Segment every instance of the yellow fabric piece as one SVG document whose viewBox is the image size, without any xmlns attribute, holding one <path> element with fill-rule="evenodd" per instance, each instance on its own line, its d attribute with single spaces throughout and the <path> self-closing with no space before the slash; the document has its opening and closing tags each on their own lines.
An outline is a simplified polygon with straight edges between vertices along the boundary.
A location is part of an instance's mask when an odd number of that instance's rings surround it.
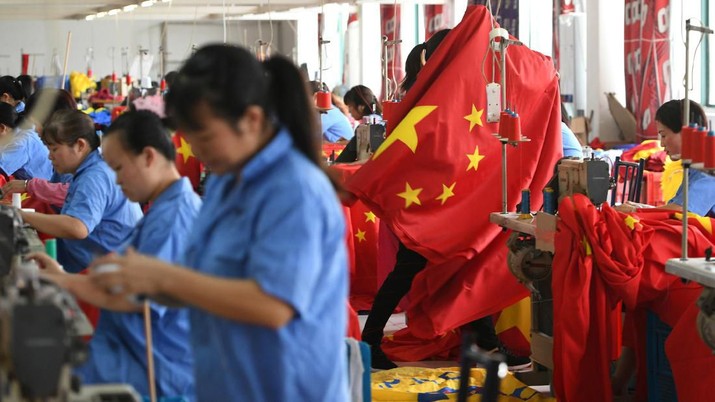
<svg viewBox="0 0 715 402">
<path fill-rule="evenodd" d="M 399 367 L 399 368 L 372 373 L 372 402 L 418 402 L 441 401 L 456 401 L 459 387 L 459 367 L 433 369 L 412 367 Z M 556 402 L 555 398 L 543 396 L 519 381 L 509 372 L 506 377 L 501 381 L 499 401 L 508 402 L 528 401 L 533 402 Z M 469 402 L 477 402 L 481 400 L 480 396 L 475 394 L 484 383 L 486 373 L 484 369 L 474 369 L 470 373 L 470 391 Z"/>
<path fill-rule="evenodd" d="M 663 173 L 661 177 L 661 186 L 664 202 L 668 203 L 676 194 L 683 180 L 683 170 L 681 160 L 673 161 L 667 156 Z"/>
<path fill-rule="evenodd" d="M 701 216 L 697 214 L 692 212 L 688 212 L 688 217 L 696 219 L 707 232 L 711 235 L 713 234 L 712 227 L 712 222 L 711 218 Z M 682 221 L 683 216 L 682 212 L 676 212 L 674 215 L 675 218 Z M 687 221 L 690 222 L 690 219 Z"/>
<path fill-rule="evenodd" d="M 513 327 L 517 327 L 527 341 L 530 339 L 531 321 L 531 297 L 528 296 L 513 304 L 502 311 L 495 325 L 496 334 L 499 334 Z"/>
<path fill-rule="evenodd" d="M 75 71 L 70 73 L 70 85 L 72 96 L 75 98 L 80 98 L 82 93 L 86 92 L 87 89 L 96 89 L 96 82 L 89 78 L 86 74 Z"/>
<path fill-rule="evenodd" d="M 664 150 L 664 148 L 660 146 L 660 140 L 646 140 L 639 145 L 644 145 L 652 143 L 656 143 L 657 146 L 652 148 L 641 150 L 637 152 L 633 155 L 633 160 L 638 161 L 641 159 L 646 159 L 650 156 L 656 153 Z"/>
</svg>

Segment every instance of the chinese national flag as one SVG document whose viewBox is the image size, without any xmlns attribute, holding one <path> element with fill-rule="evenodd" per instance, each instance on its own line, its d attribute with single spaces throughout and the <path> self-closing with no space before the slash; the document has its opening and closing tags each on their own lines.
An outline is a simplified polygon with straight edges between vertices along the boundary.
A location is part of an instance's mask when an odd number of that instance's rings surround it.
<svg viewBox="0 0 715 402">
<path fill-rule="evenodd" d="M 398 237 L 408 247 L 428 258 L 428 267 L 415 278 L 409 298 L 407 331 L 422 339 L 432 339 L 472 320 L 492 314 L 525 297 L 528 293 L 509 272 L 506 265 L 506 233 L 489 221 L 489 213 L 501 210 L 501 143 L 492 134 L 498 132 L 498 125 L 487 121 L 486 77 L 499 76 L 499 68 L 491 64 L 492 54 L 486 55 L 492 19 L 484 6 L 471 6 L 467 11 L 461 23 L 450 32 L 420 72 L 416 83 L 395 110 L 396 123 L 387 122 L 391 133 L 372 157 L 347 183 L 347 188 L 359 197 Z M 508 148 L 508 208 L 513 211 L 521 196 L 520 189 L 531 189 L 532 207 L 541 206 L 541 191 L 552 175 L 553 166 L 561 155 L 560 114 L 558 79 L 551 59 L 523 46 L 510 46 L 507 53 L 507 102 L 520 113 L 522 133 L 531 140 Z"/>
<path fill-rule="evenodd" d="M 178 170 L 181 175 L 187 177 L 192 182 L 192 187 L 196 190 L 199 186 L 202 168 L 202 164 L 194 155 L 190 146 L 181 133 L 177 131 L 173 136 L 172 140 L 176 149 L 176 157 L 175 162 Z"/>
</svg>

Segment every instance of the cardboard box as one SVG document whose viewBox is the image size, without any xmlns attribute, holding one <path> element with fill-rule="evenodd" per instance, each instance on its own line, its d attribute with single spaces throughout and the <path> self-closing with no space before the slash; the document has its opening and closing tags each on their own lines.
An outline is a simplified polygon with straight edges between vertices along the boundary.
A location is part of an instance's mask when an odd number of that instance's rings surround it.
<svg viewBox="0 0 715 402">
<path fill-rule="evenodd" d="M 571 119 L 571 129 L 583 147 L 589 144 L 588 135 L 590 131 L 590 123 L 588 117 L 575 117 Z"/>
<path fill-rule="evenodd" d="M 630 143 L 636 142 L 636 120 L 632 113 L 623 106 L 616 98 L 614 93 L 606 93 L 609 109 L 616 123 L 621 131 L 620 139 Z"/>
</svg>

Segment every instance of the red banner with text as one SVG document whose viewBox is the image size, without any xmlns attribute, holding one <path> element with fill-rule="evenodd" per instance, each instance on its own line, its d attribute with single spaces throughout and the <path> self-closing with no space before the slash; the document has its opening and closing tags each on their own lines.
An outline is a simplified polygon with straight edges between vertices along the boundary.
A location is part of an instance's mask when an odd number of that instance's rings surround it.
<svg viewBox="0 0 715 402">
<path fill-rule="evenodd" d="M 449 28 L 451 24 L 447 5 L 436 5 L 428 4 L 424 6 L 425 36 L 425 41 L 429 39 L 433 34 L 443 29 Z"/>
<path fill-rule="evenodd" d="M 400 39 L 400 20 L 401 16 L 399 4 L 384 4 L 380 6 L 381 22 L 381 35 L 389 42 Z M 388 46 L 384 49 L 387 66 L 386 72 L 387 78 L 390 83 L 388 90 L 390 94 L 396 91 L 397 87 L 402 80 L 404 76 L 403 68 L 400 50 L 400 44 Z M 384 93 L 384 84 L 383 86 L 381 99 L 387 99 L 389 94 Z"/>
<path fill-rule="evenodd" d="M 657 130 L 655 126 L 655 114 L 659 106 L 671 96 L 670 82 L 669 7 L 670 0 L 630 0 L 625 2 L 625 21 L 624 40 L 626 91 L 627 107 L 635 116 L 637 124 L 637 141 L 657 138 Z"/>
</svg>

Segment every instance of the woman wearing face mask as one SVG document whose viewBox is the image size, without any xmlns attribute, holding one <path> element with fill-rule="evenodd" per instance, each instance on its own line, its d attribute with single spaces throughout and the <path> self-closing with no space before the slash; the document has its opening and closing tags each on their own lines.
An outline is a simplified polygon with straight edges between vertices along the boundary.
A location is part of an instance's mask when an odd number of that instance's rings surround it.
<svg viewBox="0 0 715 402">
<path fill-rule="evenodd" d="M 22 113 L 25 108 L 24 99 L 25 101 L 25 92 L 20 81 L 11 76 L 2 76 L 0 79 L 0 101 L 9 104 L 14 107 L 17 113 Z"/>
<path fill-rule="evenodd" d="M 92 119 L 80 111 L 56 111 L 48 125 L 43 128 L 42 139 L 49 149 L 49 156 L 55 170 L 61 174 L 73 174 L 60 215 L 49 215 L 37 213 L 23 212 L 23 220 L 39 231 L 58 238 L 58 260 L 68 272 L 76 273 L 88 266 L 94 255 L 101 255 L 117 249 L 142 216 L 138 204 L 128 201 L 115 183 L 115 175 L 107 165 L 98 150 L 100 140 L 96 133 Z"/>
<path fill-rule="evenodd" d="M 239 398 L 248 401 L 281 401 L 342 402 L 348 400 L 344 337 L 346 320 L 347 272 L 344 219 L 334 187 L 320 166 L 320 135 L 304 81 L 291 61 L 275 56 L 261 63 L 245 49 L 220 44 L 199 49 L 183 66 L 167 98 L 167 108 L 191 144 L 194 152 L 214 173 L 207 183 L 204 204 L 194 227 L 181 265 L 169 264 L 138 253 L 106 257 L 94 262 L 94 267 L 110 263 L 121 267 L 117 272 L 93 274 L 97 285 L 109 292 L 119 284 L 123 291 L 112 296 L 122 300 L 128 293 L 173 299 L 191 306 L 192 343 L 195 361 L 197 397 L 201 401 L 216 401 Z"/>
<path fill-rule="evenodd" d="M 186 178 L 181 178 L 174 164 L 175 150 L 168 133 L 158 116 L 146 111 L 124 113 L 109 128 L 103 137 L 103 157 L 117 175 L 117 183 L 130 201 L 151 204 L 146 215 L 131 232 L 119 251 L 130 247 L 168 262 L 176 262 L 187 246 L 187 241 L 201 202 Z M 129 383 L 143 395 L 148 395 L 147 370 L 144 352 L 146 348 L 142 313 L 118 313 L 103 310 L 90 345 L 89 360 L 76 371 L 84 383 Z M 161 397 L 182 396 L 192 398 L 194 393 L 193 384 L 192 358 L 189 339 L 188 311 L 184 309 L 171 309 L 151 303 L 154 360 L 157 376 L 157 395 Z M 51 278 L 78 297 L 98 306 L 103 307 L 103 293 L 97 292 L 86 275 L 66 274 L 57 263 L 45 255 L 34 255 Z M 127 301 L 127 309 L 135 308 Z"/>
</svg>

